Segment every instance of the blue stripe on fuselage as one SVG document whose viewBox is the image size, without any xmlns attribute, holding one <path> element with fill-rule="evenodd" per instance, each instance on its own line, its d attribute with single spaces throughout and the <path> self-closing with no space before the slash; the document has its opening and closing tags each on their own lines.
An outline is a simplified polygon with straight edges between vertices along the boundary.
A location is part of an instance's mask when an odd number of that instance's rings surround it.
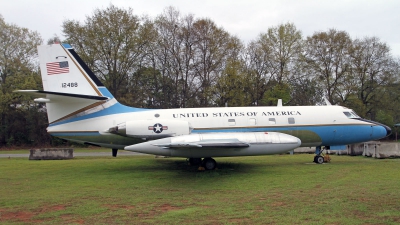
<svg viewBox="0 0 400 225">
<path fill-rule="evenodd" d="M 126 113 L 144 111 L 151 110 L 153 109 L 149 109 L 135 108 L 123 105 L 119 103 L 117 103 L 107 108 L 94 113 L 77 117 L 75 117 L 58 122 L 50 124 L 49 127 L 55 126 L 72 122 L 81 121 L 81 120 L 90 119 L 98 117 L 116 114 L 122 113 Z"/>
<path fill-rule="evenodd" d="M 304 130 L 313 132 L 319 136 L 322 141 L 321 146 L 339 145 L 343 145 L 362 142 L 379 139 L 385 137 L 386 133 L 385 128 L 381 126 L 359 125 L 336 125 L 334 126 L 312 126 L 290 127 L 283 127 L 275 128 L 271 127 L 253 128 L 216 129 L 205 129 L 193 130 L 193 133 L 202 133 L 225 132 L 275 132 L 296 131 L 296 130 L 300 131 Z M 70 138 L 74 136 L 97 136 L 101 134 L 97 132 L 61 132 L 59 133 L 52 133 L 53 136 Z"/>
</svg>

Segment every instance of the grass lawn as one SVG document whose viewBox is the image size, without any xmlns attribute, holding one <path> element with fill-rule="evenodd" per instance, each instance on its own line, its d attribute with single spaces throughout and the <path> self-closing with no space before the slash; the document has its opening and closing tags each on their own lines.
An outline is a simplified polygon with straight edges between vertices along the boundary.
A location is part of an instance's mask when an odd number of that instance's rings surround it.
<svg viewBox="0 0 400 225">
<path fill-rule="evenodd" d="M 97 157 L 80 157 L 70 160 L 53 160 L 31 161 L 25 158 L 0 158 L 0 224 L 29 224 L 33 223 L 52 224 L 287 224 L 400 224 L 400 159 L 375 159 L 362 157 L 332 156 L 332 163 L 320 165 L 311 163 L 313 155 L 304 155 L 282 155 L 250 157 L 217 158 L 218 170 L 197 172 L 197 168 L 186 164 L 185 159 L 175 158 L 155 158 L 151 156 Z"/>
</svg>

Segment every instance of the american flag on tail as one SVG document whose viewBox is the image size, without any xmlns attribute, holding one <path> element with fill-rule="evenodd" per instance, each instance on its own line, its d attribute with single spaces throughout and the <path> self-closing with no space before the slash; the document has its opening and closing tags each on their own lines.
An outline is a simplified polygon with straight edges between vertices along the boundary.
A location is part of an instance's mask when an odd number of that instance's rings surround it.
<svg viewBox="0 0 400 225">
<path fill-rule="evenodd" d="M 46 63 L 47 73 L 47 75 L 52 75 L 65 73 L 69 73 L 69 68 L 68 61 L 61 61 L 63 62 L 58 62 Z"/>
</svg>

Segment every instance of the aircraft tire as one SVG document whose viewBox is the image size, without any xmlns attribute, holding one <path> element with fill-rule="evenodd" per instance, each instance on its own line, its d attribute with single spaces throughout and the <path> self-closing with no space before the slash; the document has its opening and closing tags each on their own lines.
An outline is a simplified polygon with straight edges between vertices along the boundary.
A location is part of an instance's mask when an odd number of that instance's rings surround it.
<svg viewBox="0 0 400 225">
<path fill-rule="evenodd" d="M 216 168 L 217 164 L 215 160 L 211 158 L 204 158 L 203 161 L 203 167 L 207 170 L 214 170 Z"/>
<path fill-rule="evenodd" d="M 325 159 L 321 156 L 316 156 L 315 158 L 315 162 L 318 164 L 323 164 L 324 160 Z"/>
</svg>

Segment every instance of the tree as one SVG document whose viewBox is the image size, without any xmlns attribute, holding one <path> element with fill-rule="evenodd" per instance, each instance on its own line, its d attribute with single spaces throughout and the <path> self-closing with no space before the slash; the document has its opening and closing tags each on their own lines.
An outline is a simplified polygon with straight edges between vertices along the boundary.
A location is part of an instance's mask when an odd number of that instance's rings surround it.
<svg viewBox="0 0 400 225">
<path fill-rule="evenodd" d="M 243 62 L 240 61 L 228 60 L 227 65 L 224 70 L 221 76 L 217 77 L 216 83 L 213 87 L 213 90 L 215 98 L 215 103 L 219 106 L 224 106 L 227 104 L 232 107 L 233 106 L 246 106 L 251 104 L 251 100 L 250 96 L 247 91 L 251 89 L 250 79 L 247 74 L 244 70 Z"/>
<path fill-rule="evenodd" d="M 230 36 L 226 31 L 221 28 L 217 27 L 215 23 L 209 19 L 199 19 L 194 24 L 194 38 L 195 56 L 194 71 L 199 81 L 200 87 L 200 91 L 197 97 L 199 98 L 200 106 L 205 107 L 212 105 L 212 87 L 215 83 L 217 77 L 223 70 L 230 55 L 230 47 L 232 47 L 232 42 L 236 42 L 235 38 Z"/>
<path fill-rule="evenodd" d="M 60 37 L 56 34 L 54 34 L 54 36 L 52 38 L 48 39 L 47 44 L 49 45 L 59 43 L 61 43 L 61 41 Z"/>
<path fill-rule="evenodd" d="M 33 135 L 41 134 L 43 138 L 43 131 L 37 131 L 37 127 L 29 126 L 29 124 L 35 123 L 44 124 L 47 120 L 43 114 L 45 115 L 38 104 L 32 102 L 29 97 L 19 95 L 11 92 L 18 89 L 41 89 L 41 80 L 39 74 L 37 59 L 37 52 L 36 47 L 43 42 L 40 36 L 37 32 L 31 31 L 25 28 L 18 27 L 17 25 L 6 23 L 0 14 L 0 111 L 1 115 L 0 122 L 0 144 L 25 144 L 31 140 Z M 25 115 L 31 115 L 27 119 Z"/>
<path fill-rule="evenodd" d="M 334 29 L 331 29 L 326 32 L 316 32 L 311 37 L 307 37 L 305 45 L 305 50 L 303 60 L 305 60 L 309 75 L 312 74 L 317 82 L 318 87 L 324 90 L 327 98 L 333 105 L 340 101 L 339 95 L 344 91 L 345 79 L 349 72 L 350 66 L 350 58 L 349 53 L 352 41 L 347 33 L 343 31 L 338 31 Z"/>
<path fill-rule="evenodd" d="M 276 27 L 272 27 L 268 29 L 267 33 L 261 34 L 259 38 L 259 42 L 263 52 L 266 53 L 264 57 L 268 66 L 268 71 L 271 75 L 276 80 L 279 85 L 284 80 L 288 81 L 289 77 L 294 69 L 294 63 L 297 59 L 302 50 L 302 36 L 300 31 L 291 23 L 281 24 Z"/>
<path fill-rule="evenodd" d="M 67 40 L 76 50 L 80 54 L 82 58 L 99 78 L 109 89 L 112 94 L 117 98 L 122 96 L 128 92 L 127 81 L 140 66 L 143 60 L 145 47 L 148 42 L 147 30 L 141 26 L 139 18 L 133 14 L 131 8 L 125 9 L 119 8 L 111 4 L 109 7 L 103 10 L 99 9 L 95 10 L 92 16 L 87 16 L 84 24 L 80 24 L 78 21 L 70 20 L 63 21 L 63 32 Z"/>
<path fill-rule="evenodd" d="M 155 21 L 155 28 L 158 34 L 157 40 L 152 47 L 151 57 L 154 68 L 161 72 L 161 78 L 157 83 L 157 89 L 163 93 L 160 97 L 160 101 L 164 107 L 168 108 L 185 107 L 192 107 L 196 105 L 193 97 L 196 92 L 196 85 L 194 81 L 193 65 L 194 61 L 194 54 L 192 33 L 194 20 L 193 14 L 182 17 L 179 11 L 173 7 L 167 7 L 162 14 L 158 15 Z"/>
<path fill-rule="evenodd" d="M 217 27 L 214 22 L 208 19 L 195 19 L 193 15 L 181 16 L 180 12 L 172 7 L 167 7 L 162 14 L 157 17 L 154 23 L 158 34 L 157 41 L 152 48 L 152 54 L 153 67 L 160 71 L 162 79 L 159 86 L 165 96 L 171 97 L 167 101 L 171 102 L 170 107 L 194 107 L 215 105 L 212 86 L 213 86 L 225 67 L 227 60 L 237 54 L 241 42 L 236 38 L 231 36 L 221 28 Z M 164 89 L 169 87 L 169 81 L 173 81 L 172 93 L 168 93 Z"/>
<path fill-rule="evenodd" d="M 263 98 L 269 84 L 270 83 L 281 85 L 281 87 L 286 86 L 295 72 L 296 68 L 295 66 L 302 49 L 302 37 L 301 32 L 297 30 L 294 24 L 288 23 L 286 24 L 282 24 L 268 29 L 267 33 L 261 33 L 257 39 L 249 44 L 247 48 L 247 53 L 249 73 L 253 73 L 256 78 L 257 82 L 255 91 L 253 95 L 254 101 L 258 105 L 259 100 Z M 266 104 L 267 101 L 262 101 Z"/>
<path fill-rule="evenodd" d="M 351 74 L 348 75 L 355 81 L 352 83 L 354 88 L 353 92 L 362 103 L 363 105 L 363 111 L 364 115 L 369 115 L 370 119 L 375 119 L 379 109 L 386 108 L 386 103 L 383 104 L 381 97 L 387 89 L 386 87 L 396 81 L 395 79 L 398 74 L 399 66 L 390 55 L 390 49 L 386 44 L 381 42 L 378 38 L 373 37 L 371 38 L 357 39 L 353 41 L 353 44 L 350 52 L 351 60 Z"/>
</svg>

